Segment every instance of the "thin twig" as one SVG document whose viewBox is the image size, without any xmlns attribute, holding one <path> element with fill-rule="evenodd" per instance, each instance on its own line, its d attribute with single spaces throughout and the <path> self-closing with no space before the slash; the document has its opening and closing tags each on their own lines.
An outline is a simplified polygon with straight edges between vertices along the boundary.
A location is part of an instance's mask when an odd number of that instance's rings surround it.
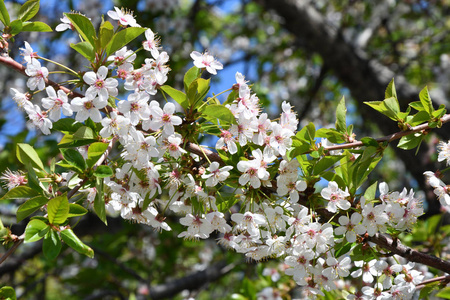
<svg viewBox="0 0 450 300">
<path fill-rule="evenodd" d="M 0 259 L 0 264 L 4 262 L 18 247 L 24 240 L 25 234 L 20 235 L 22 236 L 17 237 L 17 238 L 13 245 Z"/>
</svg>

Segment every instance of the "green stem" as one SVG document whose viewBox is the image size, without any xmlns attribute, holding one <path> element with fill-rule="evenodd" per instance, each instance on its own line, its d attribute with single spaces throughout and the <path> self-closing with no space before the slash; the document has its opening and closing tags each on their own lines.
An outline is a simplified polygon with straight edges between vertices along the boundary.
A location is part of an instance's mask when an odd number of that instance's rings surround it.
<svg viewBox="0 0 450 300">
<path fill-rule="evenodd" d="M 75 71 L 59 63 L 49 59 L 42 57 L 39 56 L 38 58 L 42 59 L 48 62 L 52 63 L 61 67 L 69 71 L 74 74 L 74 75 L 78 77 L 78 73 Z"/>
</svg>

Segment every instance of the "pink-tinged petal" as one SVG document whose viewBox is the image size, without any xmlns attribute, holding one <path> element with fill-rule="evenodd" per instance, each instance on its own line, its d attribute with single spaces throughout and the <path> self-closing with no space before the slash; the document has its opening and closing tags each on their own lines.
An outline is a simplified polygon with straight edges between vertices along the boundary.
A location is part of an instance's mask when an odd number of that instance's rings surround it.
<svg viewBox="0 0 450 300">
<path fill-rule="evenodd" d="M 118 86 L 118 81 L 116 79 L 112 78 L 107 78 L 104 82 L 105 87 L 109 89 L 110 88 L 114 88 Z"/>
<path fill-rule="evenodd" d="M 89 116 L 89 112 L 86 110 L 80 110 L 77 114 L 75 118 L 78 122 L 84 122 Z"/>
<path fill-rule="evenodd" d="M 60 119 L 61 113 L 61 109 L 59 108 L 54 109 L 50 110 L 49 117 L 52 121 L 58 121 Z"/>
<path fill-rule="evenodd" d="M 93 101 L 95 108 L 100 109 L 104 108 L 107 104 L 107 100 L 103 100 L 99 98 L 101 97 L 97 97 L 93 99 Z"/>
<path fill-rule="evenodd" d="M 54 105 L 55 101 L 48 98 L 44 98 L 41 100 L 42 106 L 46 109 L 51 109 Z"/>
<path fill-rule="evenodd" d="M 56 26 L 55 31 L 59 32 L 64 31 L 71 28 L 70 24 L 60 24 Z"/>
<path fill-rule="evenodd" d="M 197 68 L 205 68 L 205 66 L 201 61 L 196 60 L 195 59 L 194 64 Z"/>
<path fill-rule="evenodd" d="M 65 116 L 70 116 L 74 113 L 73 112 L 69 104 L 68 103 L 64 103 L 62 106 L 62 111 Z"/>
<path fill-rule="evenodd" d="M 88 88 L 85 94 L 88 99 L 93 99 L 97 96 L 98 92 L 98 90 L 94 87 L 92 86 Z"/>
<path fill-rule="evenodd" d="M 223 65 L 219 62 L 217 61 L 213 61 L 212 63 L 211 61 L 211 65 L 210 63 L 211 67 L 212 67 L 218 70 L 222 70 L 223 69 Z"/>
<path fill-rule="evenodd" d="M 228 149 L 230 154 L 234 154 L 237 153 L 237 146 L 235 142 L 233 141 L 229 141 L 231 142 L 227 143 Z"/>
<path fill-rule="evenodd" d="M 217 73 L 216 69 L 214 69 L 214 68 L 210 66 L 206 66 L 206 70 L 210 73 L 214 75 L 218 74 Z"/>
<path fill-rule="evenodd" d="M 255 177 L 251 177 L 250 179 L 250 183 L 253 188 L 258 189 L 261 185 L 261 183 L 259 179 Z"/>
<path fill-rule="evenodd" d="M 182 119 L 178 116 L 171 116 L 171 123 L 176 126 L 179 125 L 183 124 L 182 123 Z"/>
<path fill-rule="evenodd" d="M 103 88 L 98 91 L 98 97 L 101 103 L 105 102 L 107 103 L 109 95 L 107 89 Z"/>
<path fill-rule="evenodd" d="M 118 14 L 117 13 L 117 12 L 112 11 L 108 11 L 107 13 L 110 18 L 114 20 L 118 20 L 119 18 Z"/>
<path fill-rule="evenodd" d="M 241 185 L 243 185 L 248 184 L 246 183 L 250 180 L 250 176 L 247 174 L 246 173 L 242 174 L 239 178 L 239 184 Z"/>
<path fill-rule="evenodd" d="M 58 90 L 57 94 L 59 99 L 60 99 L 64 102 L 68 102 L 68 98 L 66 92 L 65 94 L 62 90 Z"/>
<path fill-rule="evenodd" d="M 91 85 L 95 83 L 97 79 L 97 75 L 93 72 L 92 71 L 90 72 L 86 72 L 83 76 L 83 80 L 89 85 Z"/>
</svg>

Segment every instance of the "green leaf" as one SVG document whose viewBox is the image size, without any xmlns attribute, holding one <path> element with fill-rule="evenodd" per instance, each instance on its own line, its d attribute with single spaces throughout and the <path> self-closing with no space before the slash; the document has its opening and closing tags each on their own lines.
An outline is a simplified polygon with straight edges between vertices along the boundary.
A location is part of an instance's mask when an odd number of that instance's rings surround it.
<svg viewBox="0 0 450 300">
<path fill-rule="evenodd" d="M 46 189 L 42 183 L 40 181 L 35 171 L 30 162 L 27 162 L 26 167 L 26 168 L 28 172 L 27 176 L 28 182 L 28 186 L 33 189 L 37 191 L 43 191 Z"/>
<path fill-rule="evenodd" d="M 364 194 L 364 198 L 369 201 L 374 200 L 376 195 L 377 187 L 377 181 L 367 188 Z"/>
<path fill-rule="evenodd" d="M 25 234 L 24 243 L 34 242 L 39 240 L 43 238 L 47 233 L 48 232 L 50 227 L 45 223 L 43 221 L 36 219 L 32 219 L 27 225 L 25 230 Z"/>
<path fill-rule="evenodd" d="M 73 229 L 66 229 L 62 231 L 61 230 L 60 234 L 63 241 L 69 246 L 78 252 L 91 258 L 95 257 L 94 256 L 94 252 L 90 247 L 85 244 L 76 236 L 72 230 Z"/>
<path fill-rule="evenodd" d="M 39 209 L 48 202 L 48 198 L 41 195 L 35 197 L 30 199 L 24 203 L 20 206 L 19 207 L 16 214 L 17 220 L 18 223 Z"/>
<path fill-rule="evenodd" d="M 395 114 L 397 120 L 399 118 L 398 115 L 400 112 L 400 107 L 397 98 L 391 97 L 389 98 L 388 98 L 383 101 L 387 109 Z"/>
<path fill-rule="evenodd" d="M 10 33 L 13 35 L 16 35 L 22 31 L 23 23 L 20 19 L 19 19 L 12 21 L 10 24 L 11 29 Z"/>
<path fill-rule="evenodd" d="M 80 205 L 73 203 L 69 203 L 69 211 L 68 218 L 80 216 L 85 215 L 88 211 L 87 209 Z"/>
<path fill-rule="evenodd" d="M 165 85 L 160 87 L 161 90 L 166 93 L 179 104 L 185 109 L 186 109 L 189 107 L 189 103 L 187 99 L 186 94 L 167 85 Z"/>
<path fill-rule="evenodd" d="M 81 173 L 85 171 L 86 167 L 86 163 L 82 155 L 77 151 L 69 148 L 70 149 L 61 149 L 61 152 L 63 156 L 67 163 L 68 163 L 74 167 Z"/>
<path fill-rule="evenodd" d="M 378 147 L 379 145 L 379 144 L 374 138 L 370 137 L 363 137 L 362 139 L 361 137 L 361 142 L 366 146 Z"/>
<path fill-rule="evenodd" d="M 18 14 L 18 18 L 22 20 L 23 21 L 27 21 L 34 17 L 37 13 L 39 10 L 39 0 L 30 0 L 26 2 L 25 2 L 21 7 Z"/>
<path fill-rule="evenodd" d="M 395 86 L 394 79 L 392 79 L 388 85 L 385 91 L 385 98 L 389 98 L 393 97 L 397 99 L 397 95 Z"/>
<path fill-rule="evenodd" d="M 50 230 L 45 236 L 43 243 L 43 252 L 46 257 L 50 260 L 54 260 L 59 254 L 61 250 L 62 246 L 62 244 L 60 239 L 58 235 L 54 230 Z"/>
<path fill-rule="evenodd" d="M 93 174 L 98 178 L 105 178 L 113 176 L 113 171 L 109 166 L 105 165 L 99 165 L 95 170 Z"/>
<path fill-rule="evenodd" d="M 105 152 L 108 147 L 108 144 L 99 142 L 98 142 L 91 144 L 88 149 L 88 157 L 86 161 L 88 168 L 91 168 L 100 158 Z"/>
<path fill-rule="evenodd" d="M 70 44 L 70 47 L 79 53 L 91 62 L 94 62 L 95 56 L 95 52 L 94 48 L 90 42 L 88 41 L 83 41 L 85 42 L 80 42 L 76 44 Z"/>
<path fill-rule="evenodd" d="M 106 47 L 107 55 L 108 56 L 120 49 L 142 34 L 146 31 L 146 28 L 136 27 L 129 27 L 125 29 L 120 31 L 113 36 L 110 42 Z"/>
<path fill-rule="evenodd" d="M 91 21 L 86 17 L 79 14 L 73 13 L 64 13 L 64 14 L 71 22 L 71 23 L 77 31 L 80 36 L 82 37 L 82 41 L 88 41 L 94 48 L 95 46 L 95 41 L 96 35 L 94 26 L 93 26 Z"/>
<path fill-rule="evenodd" d="M 99 35 L 100 41 L 100 45 L 102 49 L 105 49 L 108 44 L 111 40 L 114 34 L 114 26 L 108 21 L 104 22 L 103 22 L 100 27 L 100 37 Z"/>
<path fill-rule="evenodd" d="M 433 282 L 429 284 L 428 284 L 420 290 L 420 293 L 418 299 L 429 299 L 429 297 L 428 297 L 431 293 L 432 291 L 441 289 L 440 288 L 440 283 L 439 281 L 437 282 Z"/>
<path fill-rule="evenodd" d="M 410 124 L 412 126 L 416 126 L 429 121 L 431 118 L 429 114 L 425 111 L 418 111 L 409 121 L 408 119 L 408 124 Z"/>
<path fill-rule="evenodd" d="M 424 137 L 423 135 L 419 133 L 414 133 L 416 134 L 412 134 L 405 136 L 403 136 L 399 141 L 397 147 L 404 150 L 409 150 L 414 148 L 418 146 L 422 141 Z"/>
<path fill-rule="evenodd" d="M 4 3 L 4 0 L 0 0 L 0 20 L 5 26 L 5 27 L 10 25 L 10 17 L 6 7 Z"/>
<path fill-rule="evenodd" d="M 95 134 L 93 129 L 87 126 L 81 126 L 74 134 L 74 138 L 80 140 L 90 139 L 94 139 L 96 138 L 96 134 Z"/>
<path fill-rule="evenodd" d="M 385 101 L 372 101 L 368 102 L 363 102 L 367 105 L 368 105 L 379 112 L 385 115 L 391 119 L 395 121 L 399 120 L 398 119 L 395 112 L 390 109 L 385 105 Z"/>
<path fill-rule="evenodd" d="M 64 133 L 74 133 L 83 126 L 83 124 L 78 122 L 75 120 L 71 118 L 63 118 L 53 123 L 53 129 Z"/>
<path fill-rule="evenodd" d="M 336 130 L 342 133 L 345 133 L 346 131 L 347 126 L 346 123 L 346 114 L 347 110 L 345 104 L 345 99 L 343 96 L 336 109 L 336 122 L 335 124 Z"/>
<path fill-rule="evenodd" d="M 338 161 L 343 157 L 338 155 L 337 155 L 335 156 L 326 156 L 321 158 L 315 165 L 313 169 L 313 175 L 321 175 L 319 174 L 331 167 Z"/>
<path fill-rule="evenodd" d="M 234 116 L 228 108 L 222 105 L 214 104 L 210 105 L 208 105 L 203 108 L 201 112 L 203 117 L 209 121 L 210 121 L 215 124 L 217 124 L 217 119 L 219 120 L 221 125 L 236 124 L 236 120 Z"/>
<path fill-rule="evenodd" d="M 97 193 L 96 193 L 94 201 L 94 210 L 98 217 L 107 225 L 106 211 L 105 206 L 104 194 L 103 189 L 103 179 L 101 178 L 96 177 L 96 185 L 95 185 Z"/>
<path fill-rule="evenodd" d="M 195 66 L 194 66 L 187 71 L 184 77 L 184 83 L 185 91 L 187 91 L 189 86 L 191 85 L 191 83 L 201 75 L 200 70 Z"/>
<path fill-rule="evenodd" d="M 0 299 L 11 300 L 16 300 L 16 294 L 14 288 L 9 286 L 4 286 L 0 288 Z M 2 4 L 3 2 L 4 1 L 0 1 Z"/>
<path fill-rule="evenodd" d="M 436 297 L 438 297 L 446 299 L 450 299 L 450 287 L 447 287 L 443 289 L 436 294 Z"/>
<path fill-rule="evenodd" d="M 67 196 L 67 192 L 62 195 L 54 198 L 49 201 L 47 206 L 48 218 L 50 223 L 53 224 L 60 224 L 64 223 L 67 219 L 69 212 L 69 204 Z"/>
<path fill-rule="evenodd" d="M 17 186 L 6 193 L 0 200 L 19 199 L 25 199 L 34 197 L 40 194 L 39 192 L 27 186 Z"/>
<path fill-rule="evenodd" d="M 33 22 L 24 22 L 23 25 L 22 31 L 25 32 L 51 32 L 53 31 L 51 27 L 45 23 L 37 21 Z"/>
<path fill-rule="evenodd" d="M 422 89 L 419 95 L 420 101 L 425 111 L 430 115 L 432 115 L 432 113 L 434 110 L 432 105 L 431 98 L 428 91 L 427 87 L 423 88 L 425 89 Z"/>
<path fill-rule="evenodd" d="M 28 144 L 18 143 L 16 149 L 16 155 L 19 161 L 25 165 L 30 162 L 33 167 L 34 167 L 44 171 L 44 166 L 37 153 L 32 146 Z"/>
</svg>

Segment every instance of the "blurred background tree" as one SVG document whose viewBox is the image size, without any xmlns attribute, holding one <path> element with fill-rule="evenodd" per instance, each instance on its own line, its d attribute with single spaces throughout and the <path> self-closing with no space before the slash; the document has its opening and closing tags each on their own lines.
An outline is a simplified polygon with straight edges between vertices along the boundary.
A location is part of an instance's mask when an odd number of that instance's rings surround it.
<svg viewBox="0 0 450 300">
<path fill-rule="evenodd" d="M 87 15 L 96 24 L 100 24 L 102 15 L 115 6 L 133 10 L 139 24 L 158 33 L 164 48 L 170 55 L 170 84 L 181 87 L 184 72 L 191 66 L 190 52 L 208 50 L 224 64 L 224 69 L 216 76 L 211 90 L 216 94 L 232 86 L 236 70 L 244 74 L 272 117 L 278 114 L 281 102 L 287 100 L 296 108 L 301 125 L 314 122 L 316 128 L 332 126 L 335 120 L 335 108 L 342 95 L 346 97 L 351 123 L 355 124 L 356 138 L 383 136 L 398 131 L 397 125 L 365 105 L 363 101 L 383 100 L 385 87 L 394 77 L 403 112 L 409 102 L 417 100 L 420 89 L 427 85 L 435 105 L 446 104 L 450 91 L 450 20 L 446 18 L 450 10 L 450 2 L 446 0 L 371 1 L 359 0 L 338 1 L 330 0 L 303 1 L 299 0 L 225 0 L 63 1 L 42 0 L 39 19 L 55 28 L 64 12 L 75 10 Z M 96 252 L 95 259 L 85 258 L 70 250 L 63 252 L 56 261 L 48 261 L 41 255 L 39 243 L 22 246 L 16 254 L 0 265 L 0 283 L 14 286 L 19 296 L 29 299 L 120 299 L 174 297 L 178 298 L 219 299 L 230 298 L 234 292 L 236 299 L 252 299 L 266 287 L 277 287 L 279 295 L 295 295 L 295 283 L 277 278 L 276 274 L 284 274 L 275 261 L 262 264 L 244 263 L 241 255 L 228 252 L 213 240 L 200 243 L 176 239 L 176 231 L 160 234 L 145 227 L 111 218 L 108 228 L 93 216 L 81 219 L 76 230 Z M 389 183 L 391 190 L 405 187 L 423 191 L 427 200 L 425 219 L 441 212 L 439 203 L 425 183 L 423 171 L 437 169 L 435 151 L 437 139 L 450 140 L 450 131 L 442 129 L 430 134 L 417 153 L 396 148 L 386 153 L 386 159 L 371 176 Z M 41 146 L 40 158 L 49 160 L 57 154 L 58 136 L 45 137 L 28 128 L 24 116 L 16 107 L 9 93 L 10 86 L 26 91 L 25 78 L 2 66 L 0 88 L 0 171 L 19 167 L 14 154 L 15 144 L 26 141 Z M 20 62 L 19 49 L 26 39 L 41 56 L 52 58 L 75 69 L 86 70 L 86 61 L 70 49 L 69 45 L 77 37 L 69 30 L 64 32 L 20 34 L 10 48 L 10 56 Z M 3 223 L 14 223 L 16 204 L 0 205 Z M 5 1 L 11 16 L 25 1 Z M 18 223 L 12 229 L 20 235 L 24 228 Z M 136 41 L 135 50 L 141 42 Z"/>
</svg>

